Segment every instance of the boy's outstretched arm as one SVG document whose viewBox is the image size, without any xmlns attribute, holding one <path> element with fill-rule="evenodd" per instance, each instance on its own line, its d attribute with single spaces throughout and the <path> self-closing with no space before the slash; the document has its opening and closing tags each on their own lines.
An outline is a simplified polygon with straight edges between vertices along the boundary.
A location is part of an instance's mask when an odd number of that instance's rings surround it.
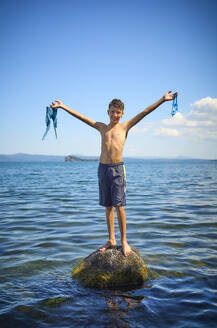
<svg viewBox="0 0 217 328">
<path fill-rule="evenodd" d="M 170 101 L 173 100 L 178 93 L 171 94 L 172 91 L 168 91 L 163 97 L 156 102 L 150 106 L 148 107 L 144 110 L 131 119 L 123 123 L 127 126 L 126 127 L 127 132 L 135 125 L 147 115 L 157 108 L 158 107 L 163 103 L 166 101 Z"/>
<path fill-rule="evenodd" d="M 102 127 L 103 123 L 97 122 L 87 117 L 76 111 L 72 109 L 71 109 L 62 103 L 61 101 L 57 100 L 56 101 L 51 103 L 50 107 L 53 108 L 61 108 L 63 109 L 73 116 L 87 124 L 92 127 L 98 130 Z"/>
</svg>

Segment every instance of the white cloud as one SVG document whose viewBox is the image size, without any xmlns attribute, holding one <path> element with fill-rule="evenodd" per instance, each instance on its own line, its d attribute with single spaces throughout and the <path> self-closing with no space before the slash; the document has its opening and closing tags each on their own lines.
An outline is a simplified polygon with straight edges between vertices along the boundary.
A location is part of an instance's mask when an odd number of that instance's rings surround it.
<svg viewBox="0 0 217 328">
<path fill-rule="evenodd" d="M 166 128 L 162 127 L 160 128 L 155 130 L 154 136 L 155 135 L 160 135 L 173 136 L 177 136 L 181 133 L 178 130 L 174 129 Z"/>
<path fill-rule="evenodd" d="M 192 121 L 191 121 L 187 119 L 179 112 L 178 111 L 174 117 L 170 119 L 166 119 L 162 120 L 162 123 L 167 126 L 196 126 L 196 122 Z"/>
<path fill-rule="evenodd" d="M 182 113 L 178 112 L 176 114 L 173 118 L 169 119 L 162 120 L 163 125 L 170 128 L 161 127 L 157 132 L 157 134 L 168 135 L 172 136 L 183 135 L 201 139 L 217 139 L 217 98 L 206 97 L 199 100 L 192 104 L 191 103 L 192 110 L 184 116 Z M 168 130 L 174 130 L 170 127 L 175 127 L 176 129 L 174 133 L 169 134 Z"/>
<path fill-rule="evenodd" d="M 202 98 L 201 100 L 194 102 L 196 103 L 191 104 L 191 107 L 193 107 L 193 111 L 192 109 L 187 116 L 191 119 L 197 119 L 202 120 L 208 116 L 210 118 L 214 118 L 217 122 L 217 115 L 216 117 L 217 111 L 217 98 L 205 97 L 207 98 Z"/>
<path fill-rule="evenodd" d="M 146 132 L 153 127 L 154 124 L 151 122 L 146 122 L 148 123 L 144 123 L 138 126 L 134 126 L 131 130 L 131 133 L 137 134 L 141 134 Z"/>
</svg>

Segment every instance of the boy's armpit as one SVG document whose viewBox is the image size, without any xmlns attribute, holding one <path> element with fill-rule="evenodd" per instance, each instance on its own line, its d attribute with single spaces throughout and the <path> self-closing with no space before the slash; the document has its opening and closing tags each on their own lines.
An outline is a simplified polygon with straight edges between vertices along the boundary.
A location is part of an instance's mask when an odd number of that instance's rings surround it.
<svg viewBox="0 0 217 328">
<path fill-rule="evenodd" d="M 133 125 L 131 126 L 132 123 L 131 120 L 127 120 L 129 121 L 126 121 L 122 123 L 122 128 L 126 131 L 126 135 L 127 134 L 129 130 L 130 130 Z"/>
<path fill-rule="evenodd" d="M 100 131 L 102 131 L 106 126 L 107 128 L 107 125 L 101 122 L 95 122 L 94 126 L 93 127 Z"/>
</svg>

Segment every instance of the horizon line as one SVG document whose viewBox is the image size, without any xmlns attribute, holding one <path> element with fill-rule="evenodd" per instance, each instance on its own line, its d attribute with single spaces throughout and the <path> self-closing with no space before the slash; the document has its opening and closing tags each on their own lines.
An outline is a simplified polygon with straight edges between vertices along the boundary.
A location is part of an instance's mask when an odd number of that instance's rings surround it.
<svg viewBox="0 0 217 328">
<path fill-rule="evenodd" d="M 162 157 L 164 156 L 150 155 L 145 155 L 141 156 L 137 155 L 133 156 L 129 155 L 123 156 L 125 158 L 145 159 L 149 158 L 158 159 L 185 159 L 204 160 L 217 160 L 217 158 L 212 159 L 208 158 L 193 157 L 183 156 L 185 155 L 180 155 L 172 157 L 173 156 L 168 156 Z M 19 153 L 14 153 L 6 154 L 0 153 L 0 156 L 14 156 L 18 155 L 37 156 L 41 156 L 60 157 L 73 156 L 77 157 L 81 156 L 82 157 L 94 157 L 99 158 L 99 155 L 92 155 L 74 154 L 61 155 L 47 154 L 39 154 L 27 153 L 17 152 Z"/>
</svg>

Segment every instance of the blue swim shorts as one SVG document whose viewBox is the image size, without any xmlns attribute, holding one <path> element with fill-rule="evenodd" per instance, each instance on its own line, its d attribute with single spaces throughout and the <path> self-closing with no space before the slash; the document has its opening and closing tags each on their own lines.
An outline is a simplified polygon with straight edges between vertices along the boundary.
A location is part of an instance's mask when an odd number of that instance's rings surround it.
<svg viewBox="0 0 217 328">
<path fill-rule="evenodd" d="M 99 163 L 98 171 L 99 193 L 99 204 L 106 207 L 111 206 L 117 207 L 126 205 L 126 177 L 124 163 L 106 164 Z"/>
</svg>

